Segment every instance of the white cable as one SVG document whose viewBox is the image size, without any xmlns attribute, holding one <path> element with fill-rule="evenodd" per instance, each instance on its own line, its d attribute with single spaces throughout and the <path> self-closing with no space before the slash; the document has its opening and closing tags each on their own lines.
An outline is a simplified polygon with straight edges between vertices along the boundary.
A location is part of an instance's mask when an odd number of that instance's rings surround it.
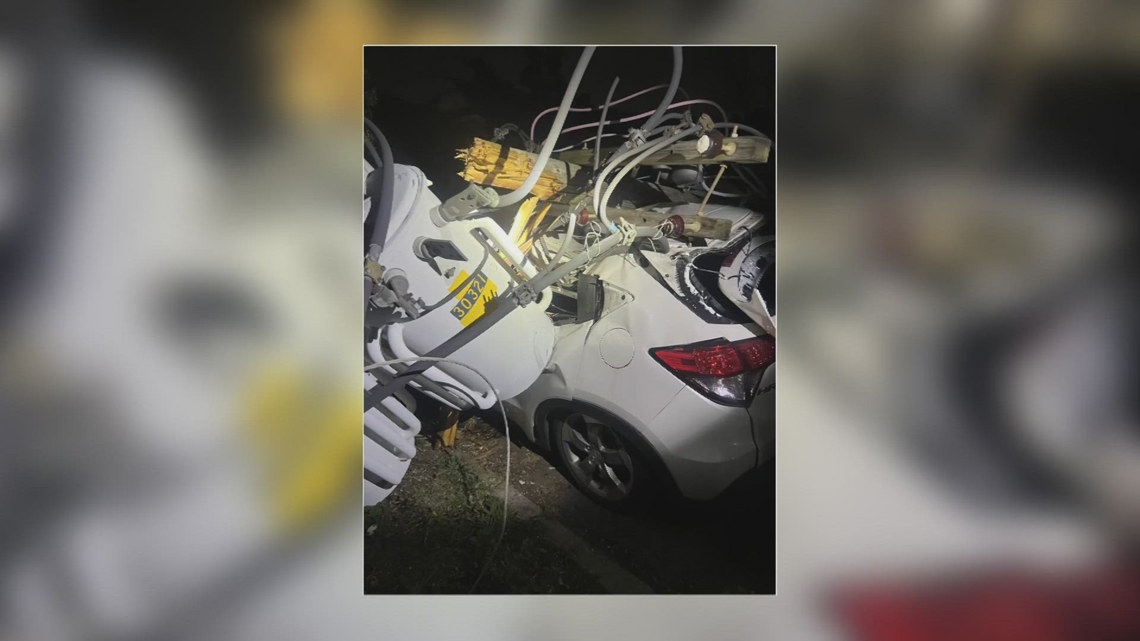
<svg viewBox="0 0 1140 641">
<path fill-rule="evenodd" d="M 646 148 L 669 139 L 669 135 L 664 133 L 660 136 L 646 141 L 640 146 L 634 147 L 617 152 L 594 178 L 594 186 L 592 194 L 595 213 L 602 211 L 601 200 L 601 190 L 607 176 L 617 167 L 630 158 L 640 153 Z M 609 220 L 604 215 L 600 215 L 604 223 L 613 231 Z M 698 127 L 694 126 L 689 132 L 695 131 Z"/>
<path fill-rule="evenodd" d="M 597 220 L 590 220 L 588 225 L 590 230 L 587 233 L 585 237 L 586 253 L 588 259 L 592 259 L 589 249 L 589 243 L 592 236 L 595 246 L 595 248 L 605 234 L 605 229 Z"/>
<path fill-rule="evenodd" d="M 559 135 L 587 129 L 594 129 L 600 124 L 607 126 L 614 124 L 621 124 L 638 121 L 649 117 L 654 113 L 652 110 L 638 114 L 618 119 L 613 119 L 605 121 L 594 122 L 565 128 L 560 131 Z M 718 109 L 723 115 L 724 109 L 714 101 L 702 99 L 694 99 L 679 102 L 669 105 L 668 109 L 672 109 L 684 106 L 688 106 L 698 104 L 708 104 Z"/>
<path fill-rule="evenodd" d="M 671 136 L 663 136 L 632 151 L 633 152 L 642 151 L 620 170 L 606 187 L 605 193 L 599 197 L 604 180 L 616 165 L 623 160 L 622 156 L 615 158 L 597 178 L 594 190 L 596 213 L 604 225 L 610 225 L 609 232 L 614 229 L 607 215 L 607 204 L 613 192 L 624 176 L 637 166 L 650 155 L 698 131 L 700 127 L 694 126 Z M 626 152 L 626 158 L 631 153 Z"/>
<path fill-rule="evenodd" d="M 520 187 L 500 198 L 498 204 L 500 208 L 515 204 L 530 196 L 530 191 L 538 181 L 556 144 L 572 102 L 576 94 L 578 87 L 596 47 L 592 46 L 586 46 L 583 51 L 572 75 L 550 133 L 541 148 L 530 173 Z"/>
<path fill-rule="evenodd" d="M 595 231 L 591 230 L 586 233 L 583 241 L 584 245 L 584 251 L 589 261 L 592 258 L 590 252 L 590 242 L 592 237 L 596 240 L 600 238 L 600 235 Z"/>
<path fill-rule="evenodd" d="M 672 48 L 674 61 L 672 77 L 667 92 L 651 117 L 643 126 L 647 129 L 651 129 L 657 125 L 661 120 L 668 108 L 668 104 L 674 97 L 679 86 L 682 74 L 683 60 L 683 51 L 681 46 L 675 46 Z"/>
<path fill-rule="evenodd" d="M 577 148 L 580 145 L 585 145 L 598 139 L 596 135 L 581 141 L 560 148 L 553 150 L 556 152 L 562 152 Z M 616 133 L 604 133 L 601 138 L 620 136 Z"/>
<path fill-rule="evenodd" d="M 483 567 L 472 586 L 470 592 L 474 592 L 494 558 L 505 536 L 508 517 L 508 503 L 510 484 L 511 445 L 509 424 L 502 400 L 497 391 L 486 376 L 474 367 L 455 360 L 441 357 L 418 356 L 408 358 L 394 359 L 376 362 L 364 368 L 365 372 L 382 367 L 395 364 L 403 364 L 423 361 L 447 363 L 461 366 L 473 372 L 485 382 L 490 390 L 494 393 L 502 415 L 506 440 L 506 462 L 503 505 L 503 517 L 499 535 Z"/>
</svg>

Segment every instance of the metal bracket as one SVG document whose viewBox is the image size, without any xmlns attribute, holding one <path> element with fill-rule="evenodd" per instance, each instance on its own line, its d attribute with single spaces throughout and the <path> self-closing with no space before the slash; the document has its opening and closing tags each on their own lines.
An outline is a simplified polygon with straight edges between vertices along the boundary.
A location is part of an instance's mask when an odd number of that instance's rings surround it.
<svg viewBox="0 0 1140 641">
<path fill-rule="evenodd" d="M 508 274 L 512 280 L 518 283 L 522 283 L 528 280 L 527 276 L 522 271 L 520 266 L 516 265 L 512 262 L 508 262 L 504 257 L 505 252 L 495 245 L 491 237 L 487 235 L 485 231 L 478 228 L 471 230 L 471 235 Z"/>
<path fill-rule="evenodd" d="M 444 272 L 435 259 L 440 258 L 456 261 L 466 261 L 466 257 L 451 240 L 433 239 L 421 236 L 414 240 L 412 246 L 413 255 L 429 264 L 436 273 L 442 275 Z"/>
<path fill-rule="evenodd" d="M 466 188 L 440 205 L 438 209 L 440 217 L 449 222 L 465 218 L 479 209 L 497 207 L 499 202 L 499 193 L 488 187 L 483 187 L 471 182 Z"/>
</svg>

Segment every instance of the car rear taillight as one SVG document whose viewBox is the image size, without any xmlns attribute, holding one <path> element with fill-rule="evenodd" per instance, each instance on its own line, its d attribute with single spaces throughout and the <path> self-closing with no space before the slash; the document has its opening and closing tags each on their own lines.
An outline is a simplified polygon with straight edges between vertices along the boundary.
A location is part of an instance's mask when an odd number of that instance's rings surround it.
<svg viewBox="0 0 1140 641">
<path fill-rule="evenodd" d="M 686 345 L 650 349 L 651 356 L 684 382 L 714 401 L 723 404 L 741 406 L 748 405 L 755 395 L 764 370 L 775 361 L 775 343 L 770 335 L 732 342 L 722 339 Z"/>
</svg>

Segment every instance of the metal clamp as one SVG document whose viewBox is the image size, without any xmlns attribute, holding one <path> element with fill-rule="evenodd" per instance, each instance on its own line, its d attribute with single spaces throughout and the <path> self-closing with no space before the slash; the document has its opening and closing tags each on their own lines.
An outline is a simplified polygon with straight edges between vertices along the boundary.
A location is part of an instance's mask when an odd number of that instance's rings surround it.
<svg viewBox="0 0 1140 641">
<path fill-rule="evenodd" d="M 630 247 L 638 236 L 638 231 L 636 227 L 626 219 L 623 218 L 619 220 L 617 227 L 617 233 L 621 235 L 621 239 L 620 244 Z"/>
<path fill-rule="evenodd" d="M 520 307 L 524 307 L 538 299 L 538 294 L 534 288 L 530 283 L 521 283 L 511 290 L 511 294 Z"/>
</svg>

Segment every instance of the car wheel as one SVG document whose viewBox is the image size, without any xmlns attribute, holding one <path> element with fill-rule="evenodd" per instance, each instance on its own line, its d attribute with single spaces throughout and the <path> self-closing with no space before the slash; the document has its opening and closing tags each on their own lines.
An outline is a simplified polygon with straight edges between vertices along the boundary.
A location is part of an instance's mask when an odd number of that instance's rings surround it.
<svg viewBox="0 0 1140 641">
<path fill-rule="evenodd" d="M 558 461 L 571 481 L 591 499 L 611 509 L 620 510 L 630 509 L 641 503 L 653 481 L 637 452 L 607 423 L 583 412 L 573 412 L 555 419 L 552 430 L 552 442 Z"/>
</svg>

